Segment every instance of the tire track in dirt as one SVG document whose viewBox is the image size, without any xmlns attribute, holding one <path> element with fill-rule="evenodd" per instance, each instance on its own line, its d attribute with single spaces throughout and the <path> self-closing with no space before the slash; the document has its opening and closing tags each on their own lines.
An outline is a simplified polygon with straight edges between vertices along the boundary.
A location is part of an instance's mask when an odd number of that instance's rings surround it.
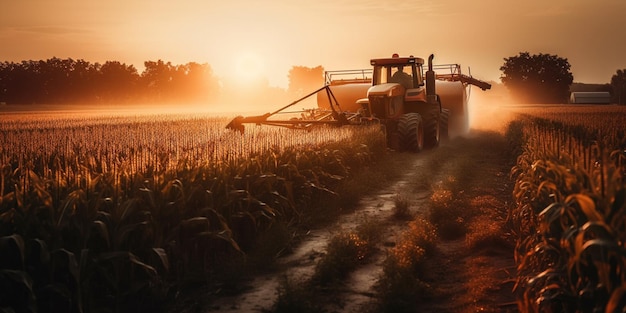
<svg viewBox="0 0 626 313">
<path fill-rule="evenodd" d="M 393 162 L 405 162 L 406 171 L 401 178 L 377 193 L 363 198 L 359 203 L 358 209 L 351 213 L 341 215 L 337 221 L 322 229 L 311 230 L 301 241 L 291 254 L 278 259 L 278 268 L 284 268 L 281 272 L 258 276 L 248 283 L 245 292 L 236 296 L 219 298 L 213 301 L 207 312 L 265 312 L 270 311 L 278 296 L 277 290 L 282 280 L 286 277 L 295 282 L 305 282 L 313 275 L 317 263 L 325 254 L 325 249 L 332 237 L 341 232 L 346 232 L 354 229 L 367 220 L 377 220 L 384 224 L 384 232 L 381 237 L 382 241 L 367 261 L 351 273 L 339 289 L 337 296 L 341 299 L 338 303 L 329 304 L 328 312 L 363 312 L 363 308 L 370 306 L 373 300 L 374 292 L 374 286 L 382 271 L 381 265 L 385 257 L 384 246 L 390 246 L 394 244 L 396 235 L 400 233 L 407 222 L 393 219 L 394 199 L 396 195 L 416 188 L 410 184 L 410 180 L 422 165 L 430 152 L 420 154 L 408 155 L 397 154 L 400 159 Z M 425 187 L 421 192 L 414 194 L 413 204 L 417 201 L 428 201 L 428 191 Z M 417 208 L 421 205 L 412 205 Z"/>
<path fill-rule="evenodd" d="M 395 198 L 399 195 L 404 196 L 410 203 L 410 216 L 427 213 L 430 191 L 427 186 L 416 183 L 415 177 L 422 172 L 432 154 L 430 150 L 419 154 L 399 155 L 405 168 L 405 172 L 402 177 L 393 184 L 382 190 L 378 194 L 362 199 L 360 203 L 362 214 L 356 221 L 352 221 L 352 229 L 365 220 L 374 218 L 384 224 L 384 231 L 374 253 L 368 258 L 368 262 L 360 266 L 350 274 L 339 289 L 336 296 L 341 300 L 328 304 L 325 308 L 327 312 L 359 313 L 372 311 L 377 305 L 375 286 L 383 271 L 383 263 L 387 256 L 387 249 L 394 246 L 409 223 L 410 219 L 403 220 L 394 217 Z"/>
</svg>

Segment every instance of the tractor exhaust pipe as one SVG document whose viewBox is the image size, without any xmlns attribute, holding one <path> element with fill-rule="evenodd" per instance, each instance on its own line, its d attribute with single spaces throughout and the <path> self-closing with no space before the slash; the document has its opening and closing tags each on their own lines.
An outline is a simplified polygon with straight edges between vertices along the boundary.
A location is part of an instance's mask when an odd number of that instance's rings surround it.
<svg viewBox="0 0 626 313">
<path fill-rule="evenodd" d="M 431 54 L 428 59 L 428 70 L 431 71 L 433 70 L 433 65 L 432 61 L 434 57 L 434 54 Z"/>
<path fill-rule="evenodd" d="M 435 87 L 435 73 L 433 69 L 433 63 L 432 61 L 434 57 L 434 54 L 431 54 L 428 59 L 428 70 L 426 73 L 426 89 L 427 101 L 430 103 L 437 103 L 437 99 Z"/>
</svg>

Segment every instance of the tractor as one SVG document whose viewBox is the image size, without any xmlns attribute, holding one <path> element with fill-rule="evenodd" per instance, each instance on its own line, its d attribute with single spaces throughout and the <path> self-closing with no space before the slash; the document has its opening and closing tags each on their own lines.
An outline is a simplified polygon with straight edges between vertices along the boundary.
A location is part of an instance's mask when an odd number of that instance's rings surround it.
<svg viewBox="0 0 626 313">
<path fill-rule="evenodd" d="M 437 147 L 441 140 L 447 138 L 449 124 L 458 132 L 467 131 L 468 125 L 466 86 L 470 84 L 479 86 L 483 90 L 490 89 L 490 84 L 460 73 L 459 64 L 433 66 L 433 54 L 428 59 L 428 70 L 424 71 L 424 59 L 412 56 L 404 57 L 395 54 L 390 58 L 379 58 L 369 60 L 372 68 L 368 70 L 331 71 L 325 73 L 326 81 L 323 87 L 273 112 L 258 116 L 245 117 L 237 116 L 226 127 L 244 132 L 244 123 L 264 124 L 296 128 L 307 128 L 322 124 L 342 126 L 349 125 L 380 124 L 387 135 L 388 147 L 400 151 L 418 152 L 424 149 Z M 282 113 L 288 108 L 316 94 L 318 108 L 303 111 L 300 117 L 287 119 L 276 119 L 272 117 Z M 443 87 L 444 94 L 440 97 L 436 92 L 439 85 Z M 448 73 L 441 73 L 441 69 L 449 69 Z"/>
</svg>

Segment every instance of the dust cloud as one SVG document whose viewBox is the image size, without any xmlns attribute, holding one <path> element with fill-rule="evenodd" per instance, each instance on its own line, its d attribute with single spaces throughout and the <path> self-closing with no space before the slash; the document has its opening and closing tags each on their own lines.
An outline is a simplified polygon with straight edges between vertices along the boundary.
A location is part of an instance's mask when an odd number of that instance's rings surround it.
<svg viewBox="0 0 626 313">
<path fill-rule="evenodd" d="M 506 88 L 501 84 L 492 82 L 492 89 L 485 91 L 479 89 L 473 86 L 470 90 L 468 105 L 470 129 L 504 132 L 507 125 L 513 118 L 514 114 L 512 109 L 510 96 Z"/>
</svg>

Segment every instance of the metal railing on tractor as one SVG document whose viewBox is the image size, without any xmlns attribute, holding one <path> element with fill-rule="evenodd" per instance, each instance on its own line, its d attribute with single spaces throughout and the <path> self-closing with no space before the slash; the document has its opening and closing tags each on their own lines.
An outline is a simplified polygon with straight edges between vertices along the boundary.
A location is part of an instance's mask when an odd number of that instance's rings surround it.
<svg viewBox="0 0 626 313">
<path fill-rule="evenodd" d="M 470 75 L 466 75 L 462 73 L 460 64 L 438 64 L 433 66 L 433 70 L 436 75 L 436 79 L 444 81 L 459 81 L 464 84 L 469 84 L 474 85 L 483 90 L 487 90 L 491 88 L 491 84 L 474 78 Z M 360 69 L 356 70 L 347 70 L 325 71 L 325 85 L 340 85 L 354 83 L 371 83 L 373 73 L 373 69 Z M 423 69 L 425 75 L 426 68 Z"/>
<path fill-rule="evenodd" d="M 338 85 L 356 83 L 371 83 L 373 70 L 371 69 L 358 69 L 356 70 L 343 70 L 325 71 L 325 85 Z M 336 78 L 340 76 L 342 78 Z"/>
</svg>

